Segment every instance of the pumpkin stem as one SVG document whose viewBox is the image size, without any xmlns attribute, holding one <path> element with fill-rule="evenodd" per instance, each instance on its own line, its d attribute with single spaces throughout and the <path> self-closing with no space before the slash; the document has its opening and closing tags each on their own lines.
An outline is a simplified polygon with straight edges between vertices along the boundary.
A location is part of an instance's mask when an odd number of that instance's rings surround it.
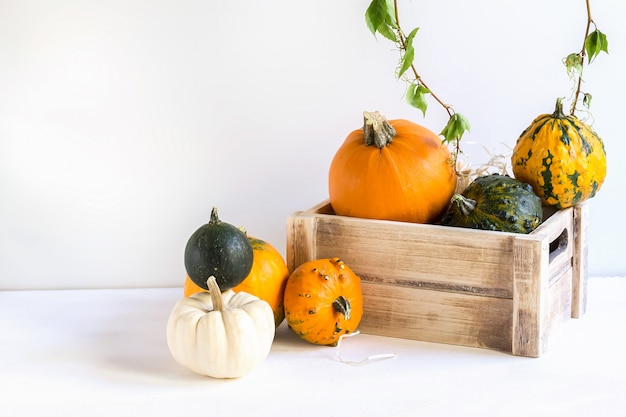
<svg viewBox="0 0 626 417">
<path fill-rule="evenodd" d="M 396 131 L 389 123 L 386 118 L 377 111 L 373 112 L 364 112 L 364 125 L 363 129 L 365 142 L 366 146 L 374 145 L 381 149 L 390 143 L 396 135 Z"/>
<path fill-rule="evenodd" d="M 224 305 L 222 298 L 221 291 L 214 276 L 210 276 L 207 281 L 207 285 L 211 298 L 213 306 L 213 311 L 220 311 L 220 312 L 225 310 Z"/>
<path fill-rule="evenodd" d="M 213 224 L 219 223 L 220 221 L 218 217 L 218 214 L 217 207 L 214 206 L 212 209 L 210 217 L 210 223 Z"/>
<path fill-rule="evenodd" d="M 464 216 L 468 216 L 475 210 L 477 206 L 477 202 L 473 199 L 467 198 L 460 194 L 456 194 L 452 197 L 451 201 L 453 204 L 457 204 L 461 212 Z"/>
<path fill-rule="evenodd" d="M 561 119 L 566 117 L 563 111 L 563 99 L 561 98 L 557 98 L 554 112 L 552 115 L 553 118 Z"/>
<path fill-rule="evenodd" d="M 344 297 L 345 296 L 340 295 L 338 298 L 333 301 L 332 305 L 335 311 L 339 313 L 343 314 L 346 320 L 350 320 L 350 316 L 351 308 L 349 300 Z"/>
</svg>

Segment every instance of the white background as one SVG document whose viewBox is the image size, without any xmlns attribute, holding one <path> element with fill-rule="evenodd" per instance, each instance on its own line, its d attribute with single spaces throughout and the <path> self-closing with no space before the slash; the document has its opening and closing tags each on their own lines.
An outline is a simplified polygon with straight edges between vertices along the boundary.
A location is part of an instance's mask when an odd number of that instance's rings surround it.
<svg viewBox="0 0 626 417">
<path fill-rule="evenodd" d="M 426 118 L 403 101 L 404 84 L 393 77 L 398 55 L 389 41 L 372 37 L 363 18 L 370 0 L 263 1 L 65 0 L 0 0 L 0 289 L 94 288 L 180 286 L 184 277 L 183 252 L 188 236 L 207 220 L 212 206 L 218 206 L 222 220 L 247 227 L 249 234 L 266 239 L 284 254 L 286 218 L 295 211 L 305 209 L 327 198 L 327 170 L 334 153 L 349 132 L 361 126 L 363 110 L 379 110 L 390 118 L 409 118 L 439 133 L 448 115 L 432 101 Z M 431 89 L 471 121 L 472 129 L 464 138 L 466 155 L 477 165 L 488 158 L 479 143 L 494 153 L 509 153 L 519 134 L 538 114 L 552 112 L 556 97 L 569 97 L 572 85 L 560 60 L 581 48 L 586 20 L 585 0 L 477 0 L 399 1 L 401 22 L 407 32 L 417 25 L 416 66 Z M 622 256 L 625 159 L 623 132 L 625 5 L 621 0 L 592 0 L 593 18 L 607 36 L 610 55 L 602 54 L 585 72 L 584 89 L 593 95 L 591 124 L 604 140 L 608 156 L 608 178 L 598 196 L 591 200 L 589 267 L 592 276 L 626 274 L 626 257 Z"/>
</svg>

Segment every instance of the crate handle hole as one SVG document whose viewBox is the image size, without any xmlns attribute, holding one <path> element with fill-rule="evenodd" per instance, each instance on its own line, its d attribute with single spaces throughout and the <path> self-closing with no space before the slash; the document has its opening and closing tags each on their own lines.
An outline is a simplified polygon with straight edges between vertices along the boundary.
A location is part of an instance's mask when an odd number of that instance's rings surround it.
<svg viewBox="0 0 626 417">
<path fill-rule="evenodd" d="M 549 248 L 549 262 L 553 262 L 551 261 L 567 249 L 569 239 L 568 238 L 568 230 L 564 229 L 560 235 L 550 243 Z"/>
</svg>

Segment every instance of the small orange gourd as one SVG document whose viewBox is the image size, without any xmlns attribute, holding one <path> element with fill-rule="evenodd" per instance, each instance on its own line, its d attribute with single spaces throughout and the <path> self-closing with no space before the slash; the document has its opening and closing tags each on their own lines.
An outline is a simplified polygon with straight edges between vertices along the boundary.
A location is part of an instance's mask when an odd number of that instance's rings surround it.
<svg viewBox="0 0 626 417">
<path fill-rule="evenodd" d="M 363 298 L 361 289 L 360 278 L 338 257 L 330 259 L 324 259 L 312 260 L 304 263 L 294 270 L 288 279 L 284 295 L 285 317 L 290 328 L 301 338 L 311 343 L 322 345 L 336 345 L 340 336 L 354 332 L 360 323 L 363 312 Z"/>
<path fill-rule="evenodd" d="M 284 307 L 283 303 L 285 286 L 289 277 L 289 271 L 285 262 L 281 254 L 271 245 L 265 241 L 252 237 L 248 237 L 253 249 L 253 259 L 252 268 L 248 276 L 238 285 L 233 288 L 233 291 L 238 292 L 243 291 L 256 296 L 261 299 L 269 303 L 273 311 L 276 328 L 280 325 L 284 319 Z M 205 290 L 198 286 L 187 276 L 184 285 L 184 296 L 188 297 L 191 295 Z"/>
<path fill-rule="evenodd" d="M 331 205 L 336 214 L 346 216 L 423 223 L 435 222 L 442 216 L 456 188 L 457 179 L 450 152 L 434 132 L 407 120 L 389 120 L 377 112 L 364 112 L 364 127 L 350 133 L 333 158 L 329 172 L 329 196 Z"/>
</svg>

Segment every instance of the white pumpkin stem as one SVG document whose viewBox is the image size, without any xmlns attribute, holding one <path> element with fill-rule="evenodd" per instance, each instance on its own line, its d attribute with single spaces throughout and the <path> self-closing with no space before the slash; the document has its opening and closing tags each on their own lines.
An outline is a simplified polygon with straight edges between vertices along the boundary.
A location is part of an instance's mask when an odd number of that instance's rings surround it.
<svg viewBox="0 0 626 417">
<path fill-rule="evenodd" d="M 213 306 L 213 311 L 224 311 L 225 309 L 222 297 L 221 291 L 214 276 L 210 276 L 207 281 L 207 285 L 211 298 Z"/>
<path fill-rule="evenodd" d="M 390 125 L 386 118 L 377 111 L 373 112 L 363 112 L 364 120 L 364 125 L 363 129 L 365 142 L 366 146 L 374 145 L 380 149 L 381 149 L 391 143 L 396 134 L 396 130 Z"/>
</svg>

